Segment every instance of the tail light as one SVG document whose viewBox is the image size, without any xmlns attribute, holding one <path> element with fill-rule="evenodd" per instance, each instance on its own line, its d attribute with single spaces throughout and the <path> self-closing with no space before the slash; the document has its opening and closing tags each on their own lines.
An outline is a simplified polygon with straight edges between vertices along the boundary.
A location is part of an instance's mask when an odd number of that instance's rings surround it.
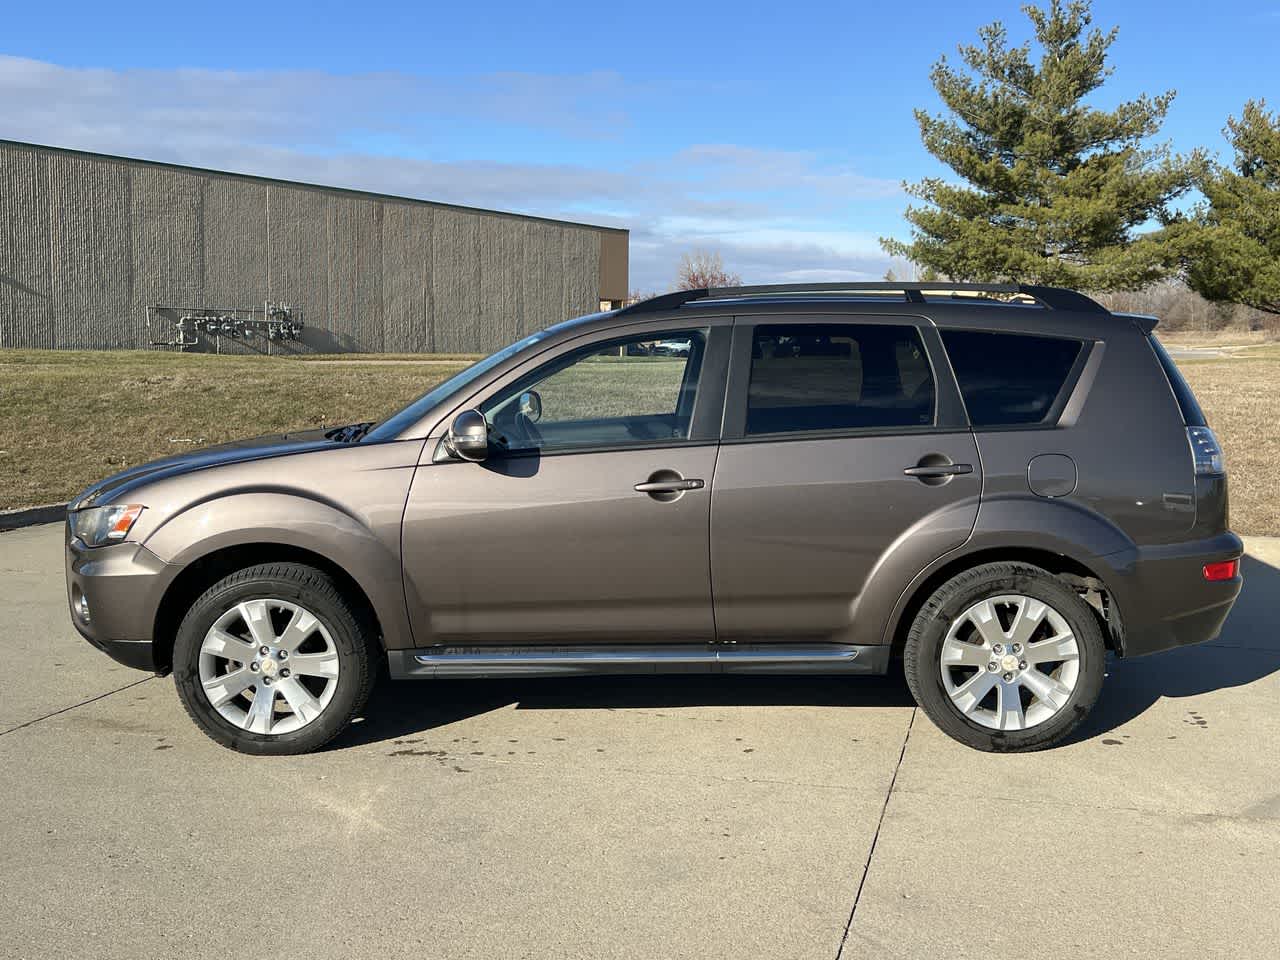
<svg viewBox="0 0 1280 960">
<path fill-rule="evenodd" d="M 1189 442 L 1193 456 L 1194 471 L 1197 476 L 1220 476 L 1225 474 L 1225 463 L 1222 450 L 1212 430 L 1206 426 L 1191 426 L 1186 428 Z"/>
<path fill-rule="evenodd" d="M 1205 580 L 1213 582 L 1232 580 L 1237 574 L 1239 562 L 1237 558 L 1232 560 L 1205 564 L 1202 569 Z"/>
</svg>

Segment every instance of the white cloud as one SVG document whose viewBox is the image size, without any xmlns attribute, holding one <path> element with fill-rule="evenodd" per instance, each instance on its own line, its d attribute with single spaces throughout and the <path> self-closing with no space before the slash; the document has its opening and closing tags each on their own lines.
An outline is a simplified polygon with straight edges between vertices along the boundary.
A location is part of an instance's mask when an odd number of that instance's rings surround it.
<svg viewBox="0 0 1280 960">
<path fill-rule="evenodd" d="M 399 131 L 421 117 L 464 119 L 538 128 L 580 137 L 603 136 L 628 124 L 626 106 L 633 94 L 617 73 L 595 72 L 555 77 L 511 72 L 449 78 L 426 77 L 390 72 L 344 75 L 313 71 L 82 68 L 0 55 L 0 116 L 10 136 L 30 136 L 65 128 L 112 143 L 118 150 L 140 145 L 177 151 L 216 145 L 230 137 L 245 142 L 304 144 L 313 148 L 334 148 L 350 142 L 352 135 Z"/>
<path fill-rule="evenodd" d="M 701 144 L 686 148 L 675 158 L 709 179 L 721 190 L 803 189 L 825 199 L 845 200 L 861 197 L 880 197 L 896 195 L 901 191 L 898 182 L 868 177 L 845 165 L 826 163 L 817 154 L 807 151 L 785 151 L 727 144 Z"/>
<path fill-rule="evenodd" d="M 463 204 L 624 226 L 632 229 L 632 287 L 658 290 L 671 281 L 681 252 L 693 246 L 718 247 L 728 267 L 752 282 L 875 278 L 889 263 L 865 225 L 875 207 L 898 195 L 898 184 L 872 178 L 815 153 L 730 144 L 695 144 L 637 162 L 618 149 L 614 163 L 536 163 L 499 155 L 486 161 L 434 159 L 439 132 L 479 123 L 491 129 L 496 151 L 511 131 L 590 145 L 627 133 L 640 94 L 619 74 L 606 71 L 560 76 L 507 73 L 441 79 L 393 73 L 338 75 L 318 71 L 124 70 L 70 67 L 0 55 L 0 137 Z M 396 149 L 374 150 L 372 143 L 391 143 Z"/>
</svg>

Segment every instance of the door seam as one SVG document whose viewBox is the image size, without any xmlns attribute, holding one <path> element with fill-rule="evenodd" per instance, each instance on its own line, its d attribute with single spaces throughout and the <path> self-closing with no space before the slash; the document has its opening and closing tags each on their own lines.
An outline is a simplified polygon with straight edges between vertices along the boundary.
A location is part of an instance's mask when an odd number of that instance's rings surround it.
<svg viewBox="0 0 1280 960">
<path fill-rule="evenodd" d="M 716 482 L 716 475 L 718 468 L 718 461 L 722 446 L 717 442 L 712 468 L 710 482 L 708 486 L 708 516 L 706 533 L 708 584 L 712 622 L 712 644 L 719 644 L 718 624 L 716 618 L 716 608 L 714 578 L 713 541 L 712 537 Z"/>
</svg>

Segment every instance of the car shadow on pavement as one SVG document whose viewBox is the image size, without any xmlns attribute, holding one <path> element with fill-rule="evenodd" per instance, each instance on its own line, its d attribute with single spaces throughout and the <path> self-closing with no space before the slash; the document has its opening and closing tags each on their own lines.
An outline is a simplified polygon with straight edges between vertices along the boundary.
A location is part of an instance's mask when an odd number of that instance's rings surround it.
<svg viewBox="0 0 1280 960">
<path fill-rule="evenodd" d="M 694 707 L 828 706 L 833 707 L 911 707 L 915 705 L 899 670 L 886 676 L 813 676 L 669 675 L 532 678 L 494 680 L 390 681 L 384 677 L 372 695 L 364 718 L 334 741 L 331 750 L 402 738 L 502 708 L 576 710 L 676 709 Z"/>
<path fill-rule="evenodd" d="M 1077 742 L 1098 737 L 1140 716 L 1161 698 L 1190 698 L 1221 689 L 1246 685 L 1280 671 L 1280 632 L 1275 629 L 1275 614 L 1280 606 L 1280 570 L 1246 554 L 1242 561 L 1243 589 L 1217 641 L 1129 660 L 1111 658 L 1100 698 L 1089 717 L 1067 742 Z"/>
</svg>

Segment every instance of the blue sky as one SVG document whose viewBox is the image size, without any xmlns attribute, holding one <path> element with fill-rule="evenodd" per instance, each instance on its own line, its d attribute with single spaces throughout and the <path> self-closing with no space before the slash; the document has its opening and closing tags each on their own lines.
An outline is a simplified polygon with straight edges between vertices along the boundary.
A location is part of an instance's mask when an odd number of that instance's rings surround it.
<svg viewBox="0 0 1280 960">
<path fill-rule="evenodd" d="M 668 286 L 682 250 L 718 247 L 728 266 L 753 282 L 876 278 L 889 266 L 876 238 L 906 234 L 900 181 L 942 172 L 920 145 L 912 107 L 937 108 L 927 71 L 936 58 L 975 38 L 978 25 L 1001 18 L 1017 43 L 1030 33 L 1016 3 L 577 3 L 284 3 L 183 5 L 170 3 L 9 5 L 0 37 L 0 137 L 10 138 L 631 227 L 633 287 L 650 291 Z M 1163 134 L 1177 150 L 1223 149 L 1220 127 L 1251 96 L 1280 101 L 1274 61 L 1280 35 L 1280 3 L 1095 2 L 1095 24 L 1121 27 L 1111 62 L 1116 74 L 1097 96 L 1099 105 L 1173 88 L 1179 91 Z"/>
</svg>

